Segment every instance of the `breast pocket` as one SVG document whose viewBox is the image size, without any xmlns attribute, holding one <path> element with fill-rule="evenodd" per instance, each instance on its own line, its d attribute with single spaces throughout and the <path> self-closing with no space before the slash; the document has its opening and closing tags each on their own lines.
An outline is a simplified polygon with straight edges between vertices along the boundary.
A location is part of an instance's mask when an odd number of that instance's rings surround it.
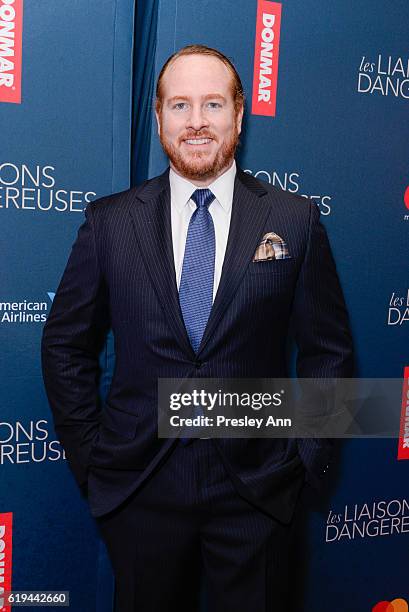
<svg viewBox="0 0 409 612">
<path fill-rule="evenodd" d="M 287 259 L 275 259 L 271 260 L 254 262 L 252 261 L 249 266 L 249 270 L 250 274 L 290 274 L 294 271 L 295 267 L 295 261 L 292 257 Z"/>
<path fill-rule="evenodd" d="M 117 408 L 107 407 L 103 410 L 101 417 L 101 424 L 103 428 L 106 428 L 128 439 L 134 439 L 136 435 L 139 418 L 137 414 L 127 412 Z"/>
</svg>

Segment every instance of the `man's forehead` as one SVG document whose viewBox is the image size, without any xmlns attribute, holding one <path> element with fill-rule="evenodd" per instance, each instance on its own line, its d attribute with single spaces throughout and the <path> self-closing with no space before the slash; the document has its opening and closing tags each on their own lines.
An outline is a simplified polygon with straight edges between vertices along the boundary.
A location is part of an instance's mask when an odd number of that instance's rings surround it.
<svg viewBox="0 0 409 612">
<path fill-rule="evenodd" d="M 178 57 L 168 66 L 163 76 L 162 81 L 166 95 L 173 96 L 178 94 L 183 95 L 183 89 L 186 92 L 206 94 L 211 92 L 223 94 L 231 88 L 232 78 L 231 73 L 225 64 L 217 58 L 212 56 L 195 54 Z"/>
</svg>

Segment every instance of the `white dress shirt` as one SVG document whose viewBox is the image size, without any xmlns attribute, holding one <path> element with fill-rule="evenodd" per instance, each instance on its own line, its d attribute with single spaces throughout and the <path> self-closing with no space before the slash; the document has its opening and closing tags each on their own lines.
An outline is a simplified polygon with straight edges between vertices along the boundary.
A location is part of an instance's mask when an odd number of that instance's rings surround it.
<svg viewBox="0 0 409 612">
<path fill-rule="evenodd" d="M 213 291 L 213 302 L 219 285 L 226 248 L 230 224 L 236 166 L 234 159 L 231 167 L 206 188 L 211 190 L 215 198 L 209 206 L 209 211 L 213 220 L 215 232 L 215 265 Z M 171 168 L 169 176 L 171 195 L 171 224 L 173 248 L 177 287 L 179 289 L 182 271 L 183 261 L 188 228 L 191 217 L 196 208 L 196 204 L 191 200 L 191 196 L 198 187 L 176 173 Z"/>
</svg>

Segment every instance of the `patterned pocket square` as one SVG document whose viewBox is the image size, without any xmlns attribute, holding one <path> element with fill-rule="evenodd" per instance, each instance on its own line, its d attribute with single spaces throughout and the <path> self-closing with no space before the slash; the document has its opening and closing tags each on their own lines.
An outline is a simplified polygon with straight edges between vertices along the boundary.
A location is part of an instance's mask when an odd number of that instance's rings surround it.
<svg viewBox="0 0 409 612">
<path fill-rule="evenodd" d="M 278 235 L 272 231 L 263 236 L 263 238 L 256 250 L 253 258 L 253 262 L 258 262 L 276 259 L 286 259 L 291 258 L 286 242 Z"/>
</svg>

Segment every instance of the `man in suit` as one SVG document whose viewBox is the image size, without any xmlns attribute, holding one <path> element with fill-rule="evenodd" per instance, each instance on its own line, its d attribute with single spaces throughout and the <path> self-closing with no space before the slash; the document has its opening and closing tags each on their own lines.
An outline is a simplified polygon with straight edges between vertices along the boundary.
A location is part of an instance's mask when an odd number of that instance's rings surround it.
<svg viewBox="0 0 409 612">
<path fill-rule="evenodd" d="M 304 378 L 339 378 L 352 376 L 352 345 L 346 308 L 327 237 L 316 204 L 256 180 L 237 167 L 234 158 L 243 119 L 244 99 L 241 81 L 232 63 L 217 50 L 191 45 L 174 54 L 163 67 L 157 84 L 156 115 L 160 140 L 171 166 L 160 176 L 124 192 L 90 203 L 55 297 L 43 334 L 42 350 L 44 378 L 56 428 L 74 476 L 87 498 L 107 547 L 114 568 L 120 612 L 198 611 L 199 578 L 204 567 L 209 612 L 287 611 L 286 588 L 288 541 L 293 515 L 304 483 L 319 488 L 329 463 L 331 445 L 327 439 L 215 439 L 157 438 L 157 384 L 159 378 L 283 378 L 287 375 L 286 344 L 291 324 L 298 347 L 297 375 Z M 108 328 L 114 333 L 116 361 L 112 383 L 104 407 L 98 395 L 98 356 Z"/>
</svg>

